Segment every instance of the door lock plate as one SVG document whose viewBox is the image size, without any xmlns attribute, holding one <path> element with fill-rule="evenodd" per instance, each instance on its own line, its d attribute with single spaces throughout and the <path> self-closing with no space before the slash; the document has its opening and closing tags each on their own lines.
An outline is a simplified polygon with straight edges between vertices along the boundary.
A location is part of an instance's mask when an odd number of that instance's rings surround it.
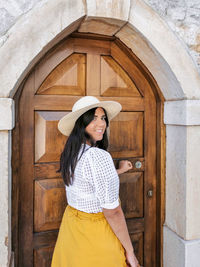
<svg viewBox="0 0 200 267">
<path fill-rule="evenodd" d="M 152 197 L 153 195 L 153 190 L 148 190 L 147 195 L 148 197 Z"/>
</svg>

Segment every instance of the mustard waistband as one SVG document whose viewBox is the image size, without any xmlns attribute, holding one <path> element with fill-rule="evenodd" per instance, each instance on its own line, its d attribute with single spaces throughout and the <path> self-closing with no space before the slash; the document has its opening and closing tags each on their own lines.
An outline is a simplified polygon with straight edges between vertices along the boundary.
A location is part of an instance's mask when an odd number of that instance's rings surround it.
<svg viewBox="0 0 200 267">
<path fill-rule="evenodd" d="M 70 212 L 77 216 L 77 217 L 85 219 L 96 219 L 105 218 L 104 214 L 102 213 L 104 212 L 93 213 L 89 213 L 78 210 L 73 207 L 69 205 L 67 205 L 67 208 L 66 208 L 68 212 Z"/>
</svg>

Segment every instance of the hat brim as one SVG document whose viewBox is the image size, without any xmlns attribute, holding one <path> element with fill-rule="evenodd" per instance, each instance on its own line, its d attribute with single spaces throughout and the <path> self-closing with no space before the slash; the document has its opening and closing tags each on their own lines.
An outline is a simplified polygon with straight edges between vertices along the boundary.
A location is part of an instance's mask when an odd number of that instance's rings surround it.
<svg viewBox="0 0 200 267">
<path fill-rule="evenodd" d="M 64 135 L 69 136 L 71 132 L 74 127 L 76 120 L 83 114 L 87 111 L 93 108 L 97 107 L 101 107 L 105 109 L 108 117 L 109 122 L 112 119 L 121 111 L 122 107 L 120 103 L 113 101 L 101 101 L 101 102 L 93 104 L 73 112 L 71 112 L 60 119 L 60 120 L 58 123 L 58 128 L 60 132 Z"/>
</svg>

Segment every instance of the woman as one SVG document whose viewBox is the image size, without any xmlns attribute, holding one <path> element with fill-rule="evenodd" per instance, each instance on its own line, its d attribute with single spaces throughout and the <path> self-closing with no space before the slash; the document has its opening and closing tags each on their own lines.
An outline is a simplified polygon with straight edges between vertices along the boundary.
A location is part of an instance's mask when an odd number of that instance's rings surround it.
<svg viewBox="0 0 200 267">
<path fill-rule="evenodd" d="M 128 266 L 135 267 L 139 266 L 133 250 L 132 244 L 129 236 L 123 212 L 119 202 L 119 179 L 118 175 L 127 171 L 132 168 L 132 164 L 128 161 L 121 161 L 118 170 L 115 169 L 112 158 L 106 150 L 108 146 L 108 141 L 107 132 L 110 120 L 116 116 L 121 110 L 121 105 L 114 101 L 100 101 L 96 98 L 91 96 L 85 96 L 78 100 L 74 105 L 71 112 L 65 116 L 59 121 L 58 128 L 65 135 L 69 136 L 64 149 L 61 155 L 60 166 L 60 171 L 65 182 L 68 205 L 63 216 L 52 260 L 52 267 L 124 267 Z"/>
</svg>

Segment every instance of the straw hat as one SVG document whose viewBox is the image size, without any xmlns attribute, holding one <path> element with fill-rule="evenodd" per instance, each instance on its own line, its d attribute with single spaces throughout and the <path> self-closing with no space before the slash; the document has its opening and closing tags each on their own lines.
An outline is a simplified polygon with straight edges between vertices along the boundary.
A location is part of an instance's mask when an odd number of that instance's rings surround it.
<svg viewBox="0 0 200 267">
<path fill-rule="evenodd" d="M 120 112 L 122 108 L 121 104 L 115 101 L 99 101 L 96 97 L 90 96 L 85 96 L 81 98 L 73 105 L 72 112 L 66 115 L 62 118 L 60 120 L 58 124 L 58 128 L 61 133 L 67 136 L 69 136 L 74 126 L 77 119 L 83 114 L 87 111 L 93 108 L 97 107 L 101 107 L 105 109 L 107 113 L 108 119 L 109 121 L 113 118 Z"/>
</svg>

